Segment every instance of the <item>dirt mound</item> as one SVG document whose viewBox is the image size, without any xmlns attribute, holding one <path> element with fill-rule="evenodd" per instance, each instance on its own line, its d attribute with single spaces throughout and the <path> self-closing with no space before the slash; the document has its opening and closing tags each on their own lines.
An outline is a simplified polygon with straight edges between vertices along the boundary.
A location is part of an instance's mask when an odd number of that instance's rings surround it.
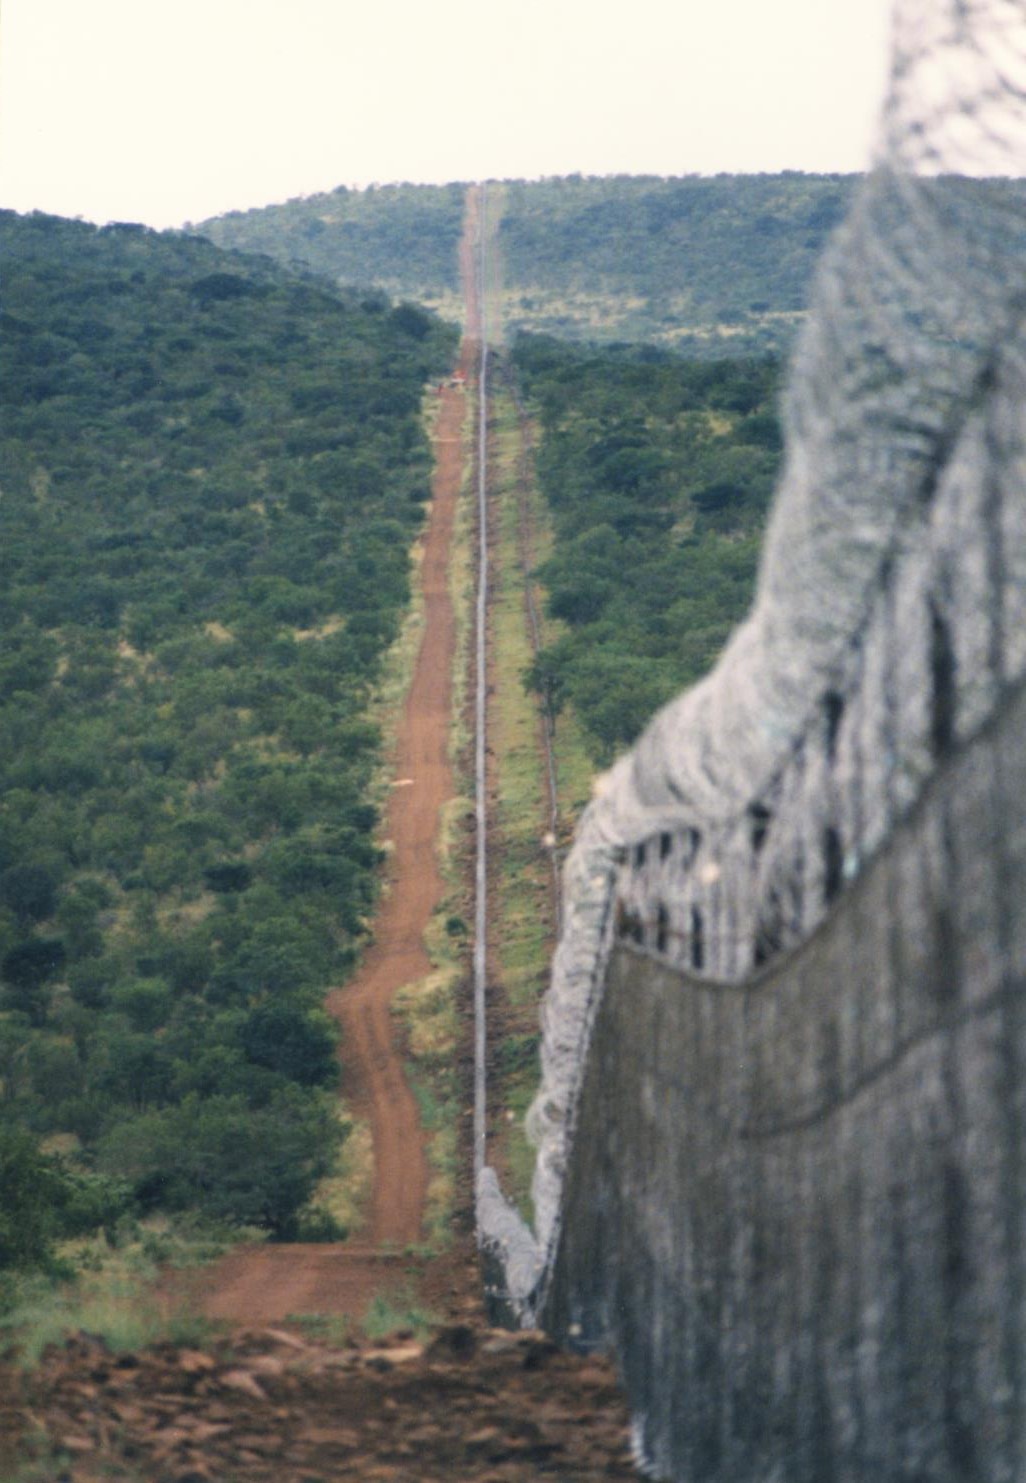
<svg viewBox="0 0 1026 1483">
<path fill-rule="evenodd" d="M 31 1478 L 63 1483 L 145 1479 L 149 1483 L 325 1483 L 339 1479 L 511 1483 L 547 1477 L 574 1480 L 637 1478 L 629 1459 L 626 1412 L 608 1361 L 561 1354 L 544 1335 L 456 1325 L 440 1330 L 426 1346 L 404 1331 L 376 1343 L 353 1341 L 334 1347 L 274 1328 L 238 1332 L 206 1350 L 161 1345 L 135 1354 L 112 1354 L 101 1341 L 82 1335 L 46 1353 L 38 1370 L 28 1375 L 0 1374 L 0 1477 L 12 1477 L 16 1449 Z"/>
</svg>

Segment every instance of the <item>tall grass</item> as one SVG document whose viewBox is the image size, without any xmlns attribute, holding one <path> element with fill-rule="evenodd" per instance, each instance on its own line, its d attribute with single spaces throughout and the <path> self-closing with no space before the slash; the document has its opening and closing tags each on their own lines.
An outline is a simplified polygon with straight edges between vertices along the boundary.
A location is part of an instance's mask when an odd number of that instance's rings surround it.
<svg viewBox="0 0 1026 1483">
<path fill-rule="evenodd" d="M 58 1343 L 78 1331 L 101 1337 L 115 1351 L 133 1350 L 162 1340 L 185 1344 L 199 1342 L 213 1333 L 213 1326 L 201 1316 L 161 1295 L 154 1283 L 161 1265 L 186 1266 L 208 1261 L 219 1255 L 240 1234 L 183 1236 L 161 1228 L 140 1231 L 115 1250 L 101 1237 L 64 1244 L 60 1252 L 62 1260 L 77 1271 L 73 1278 L 59 1282 L 39 1273 L 7 1278 L 0 1292 L 0 1348 L 10 1348 L 22 1365 L 33 1367 L 48 1344 Z"/>
<path fill-rule="evenodd" d="M 492 760 L 491 790 L 496 802 L 492 831 L 492 889 L 489 944 L 506 1037 L 492 1056 L 493 1107 L 499 1114 L 492 1136 L 493 1157 L 503 1171 L 508 1189 L 527 1217 L 531 1216 L 530 1186 L 535 1154 L 524 1133 L 524 1114 L 538 1086 L 537 1007 L 547 983 L 555 932 L 548 792 L 537 702 L 524 688 L 523 676 L 533 657 L 525 594 L 532 567 L 545 557 L 553 541 L 547 507 L 532 478 L 523 483 L 524 437 L 509 388 L 497 379 L 493 387 L 492 449 L 493 525 L 493 603 L 491 641 L 492 710 L 490 728 Z M 568 842 L 574 823 L 590 794 L 593 770 L 572 712 L 564 712 L 557 720 L 553 742 L 561 847 Z M 542 642 L 552 641 L 559 627 L 542 615 Z M 527 550 L 521 532 L 522 520 L 530 530 Z"/>
</svg>

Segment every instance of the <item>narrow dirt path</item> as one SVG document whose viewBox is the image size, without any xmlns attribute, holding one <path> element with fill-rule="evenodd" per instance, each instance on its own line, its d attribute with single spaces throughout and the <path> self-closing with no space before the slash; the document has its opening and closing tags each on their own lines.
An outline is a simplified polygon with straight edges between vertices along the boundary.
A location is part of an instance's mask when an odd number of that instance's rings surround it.
<svg viewBox="0 0 1026 1483">
<path fill-rule="evenodd" d="M 279 1320 L 291 1314 L 346 1314 L 358 1321 L 374 1294 L 411 1277 L 410 1266 L 400 1252 L 421 1239 L 428 1180 L 426 1141 L 415 1099 L 406 1077 L 390 1008 L 397 990 L 431 971 L 423 934 L 444 890 L 436 850 L 440 811 L 454 791 L 449 755 L 455 623 L 448 583 L 450 549 L 464 466 L 466 391 L 477 353 L 481 324 L 474 265 L 477 195 L 471 187 L 460 261 L 468 316 L 456 376 L 441 387 L 434 436 L 435 468 L 431 505 L 419 573 L 424 613 L 423 637 L 396 734 L 393 787 L 386 815 L 386 834 L 392 844 L 385 892 L 374 925 L 374 939 L 354 980 L 328 994 L 327 1009 L 340 1024 L 343 1082 L 348 1103 L 372 1128 L 374 1184 L 366 1236 L 357 1244 L 287 1244 L 239 1248 L 195 1280 L 193 1300 L 206 1316 L 238 1323 Z"/>
<path fill-rule="evenodd" d="M 480 320 L 474 260 L 477 196 L 471 187 L 461 251 L 461 271 L 467 315 L 458 368 L 461 382 L 442 385 L 434 437 L 435 463 L 432 504 L 420 572 L 425 621 L 423 638 L 397 733 L 394 786 L 387 815 L 387 836 L 392 841 L 387 891 L 375 922 L 374 942 L 353 982 L 329 995 L 326 1007 L 341 1023 L 344 1082 L 354 1109 L 371 1121 L 375 1173 L 370 1239 L 375 1245 L 407 1245 L 420 1239 L 428 1180 L 424 1135 L 395 1040 L 390 1007 L 397 989 L 431 972 L 423 934 L 444 893 L 436 847 L 441 809 L 454 793 L 449 753 L 456 626 L 448 579 L 453 530 L 464 467 L 466 394 L 462 383 L 469 382 L 477 352 Z"/>
<path fill-rule="evenodd" d="M 390 1007 L 397 989 L 431 972 L 423 934 L 444 891 L 435 846 L 441 808 L 454 792 L 448 755 L 455 628 L 448 579 L 449 552 L 462 473 L 464 392 L 448 384 L 439 393 L 433 502 L 421 569 L 425 623 L 423 639 L 397 735 L 396 775 L 387 815 L 387 835 L 392 843 L 386 893 L 375 923 L 374 940 L 354 981 L 328 995 L 328 1010 L 341 1023 L 344 1081 L 353 1110 L 371 1121 L 375 1172 L 370 1238 L 373 1243 L 410 1244 L 420 1238 L 428 1177 L 423 1130 L 396 1043 Z"/>
</svg>

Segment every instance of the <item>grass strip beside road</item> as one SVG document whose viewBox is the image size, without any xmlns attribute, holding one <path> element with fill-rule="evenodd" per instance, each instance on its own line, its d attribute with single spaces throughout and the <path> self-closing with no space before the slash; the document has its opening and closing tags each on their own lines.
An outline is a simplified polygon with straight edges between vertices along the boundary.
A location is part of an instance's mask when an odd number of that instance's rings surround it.
<svg viewBox="0 0 1026 1483">
<path fill-rule="evenodd" d="M 463 423 L 464 467 L 449 552 L 449 589 L 455 625 L 449 750 L 455 792 L 441 810 L 435 846 L 445 892 L 428 925 L 424 938 L 432 972 L 398 990 L 392 1009 L 402 1027 L 407 1075 L 417 1101 L 428 1142 L 429 1180 L 424 1232 L 427 1248 L 440 1251 L 451 1243 L 456 1190 L 460 1116 L 463 1093 L 456 1067 L 463 1030 L 460 1023 L 460 993 L 467 969 L 468 924 L 472 909 L 467 883 L 470 867 L 466 820 L 473 810 L 472 783 L 467 759 L 470 740 L 468 717 L 468 669 L 473 620 L 474 588 L 474 542 L 472 474 L 468 432 L 474 414 L 473 393 L 469 389 Z"/>
<path fill-rule="evenodd" d="M 508 382 L 498 374 L 492 382 L 491 465 L 493 596 L 490 639 L 490 745 L 491 845 L 490 980 L 495 986 L 490 1028 L 491 1156 L 503 1175 L 505 1187 L 527 1217 L 531 1215 L 530 1187 L 535 1153 L 524 1132 L 524 1115 L 538 1087 L 538 1007 L 547 982 L 556 929 L 549 841 L 549 808 L 542 726 L 536 697 L 526 692 L 522 679 L 534 656 L 525 596 L 532 568 L 551 544 L 547 510 L 531 476 L 530 448 Z M 557 718 L 554 748 L 560 820 L 559 843 L 564 845 L 589 794 L 592 769 L 571 714 Z M 553 624 L 542 615 L 542 642 L 551 640 Z"/>
</svg>

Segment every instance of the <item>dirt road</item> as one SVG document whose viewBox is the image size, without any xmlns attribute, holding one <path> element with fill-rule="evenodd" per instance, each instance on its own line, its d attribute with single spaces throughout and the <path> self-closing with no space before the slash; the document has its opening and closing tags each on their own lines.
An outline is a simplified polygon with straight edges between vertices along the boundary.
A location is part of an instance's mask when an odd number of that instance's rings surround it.
<svg viewBox="0 0 1026 1483">
<path fill-rule="evenodd" d="M 329 995 L 327 1008 L 341 1022 L 344 1083 L 355 1111 L 371 1121 L 375 1173 L 370 1237 L 373 1243 L 410 1244 L 420 1238 L 428 1174 L 418 1110 L 396 1046 L 390 1006 L 397 989 L 430 973 L 431 966 L 424 944 L 424 931 L 444 891 L 435 850 L 440 810 L 453 793 L 449 751 L 455 630 L 448 580 L 448 560 L 462 469 L 465 392 L 450 385 L 438 392 L 440 405 L 436 427 L 433 499 L 420 574 L 425 618 L 423 640 L 399 726 L 395 764 L 396 774 L 387 817 L 387 836 L 392 841 L 387 891 L 374 926 L 375 940 L 353 982 Z"/>
<path fill-rule="evenodd" d="M 353 981 L 329 994 L 326 1006 L 341 1026 L 343 1078 L 347 1100 L 356 1113 L 369 1121 L 373 1140 L 374 1184 L 366 1236 L 358 1244 L 257 1246 L 238 1249 L 197 1278 L 193 1300 L 207 1316 L 238 1323 L 279 1320 L 296 1313 L 345 1313 L 358 1320 L 374 1294 L 409 1276 L 390 1253 L 420 1241 L 428 1180 L 425 1139 L 416 1103 L 405 1074 L 390 1006 L 398 989 L 431 971 L 423 934 L 443 889 L 435 848 L 441 808 L 454 791 L 449 757 L 455 624 L 448 584 L 449 553 L 464 464 L 466 394 L 461 381 L 471 382 L 480 324 L 474 265 L 476 191 L 470 189 L 461 260 L 468 317 L 456 377 L 439 389 L 434 438 L 435 467 L 432 498 L 419 573 L 424 613 L 423 638 L 396 735 L 392 792 L 386 816 L 386 834 L 391 843 L 386 888 L 374 925 L 374 941 Z"/>
</svg>

